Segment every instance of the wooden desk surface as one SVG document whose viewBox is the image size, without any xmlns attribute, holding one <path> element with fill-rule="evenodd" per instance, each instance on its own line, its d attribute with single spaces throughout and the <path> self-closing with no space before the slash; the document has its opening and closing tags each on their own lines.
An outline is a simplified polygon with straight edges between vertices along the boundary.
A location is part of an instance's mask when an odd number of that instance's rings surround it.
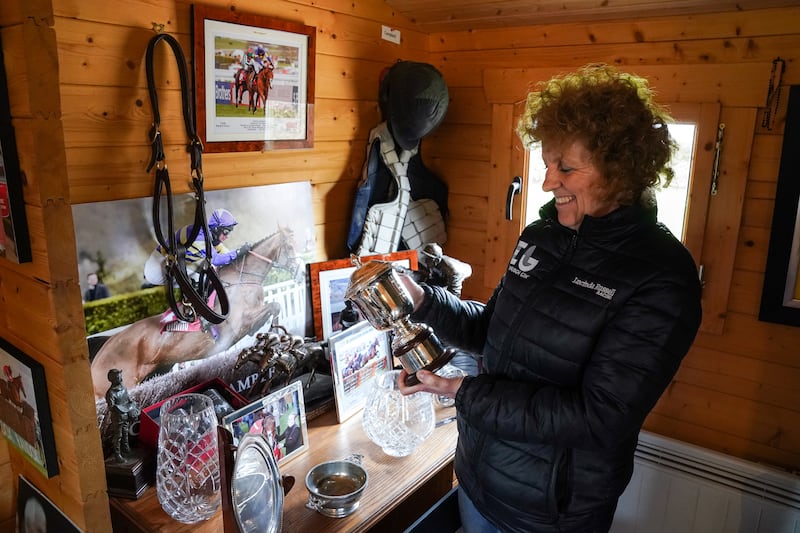
<svg viewBox="0 0 800 533">
<path fill-rule="evenodd" d="M 420 515 L 452 486 L 452 465 L 457 437 L 457 423 L 450 423 L 435 429 L 433 433 L 420 447 L 407 457 L 397 458 L 384 454 L 380 448 L 368 439 L 361 426 L 361 415 L 357 414 L 342 424 L 337 424 L 335 411 L 330 411 L 308 423 L 309 449 L 280 467 L 281 475 L 295 477 L 295 484 L 284 500 L 283 531 L 304 533 L 345 531 L 359 532 L 369 530 L 427 483 L 436 481 L 435 498 L 422 501 L 423 508 L 417 510 Z M 357 510 L 346 518 L 326 517 L 306 507 L 308 492 L 305 486 L 305 476 L 312 467 L 322 462 L 342 459 L 353 453 L 361 454 L 369 479 Z M 139 500 L 110 498 L 115 531 L 166 531 L 178 533 L 218 533 L 223 531 L 221 510 L 208 521 L 190 525 L 183 524 L 173 520 L 161 509 L 154 486 L 149 488 Z M 437 408 L 437 420 L 455 414 L 453 408 Z M 409 523 L 417 516 L 409 516 Z"/>
</svg>

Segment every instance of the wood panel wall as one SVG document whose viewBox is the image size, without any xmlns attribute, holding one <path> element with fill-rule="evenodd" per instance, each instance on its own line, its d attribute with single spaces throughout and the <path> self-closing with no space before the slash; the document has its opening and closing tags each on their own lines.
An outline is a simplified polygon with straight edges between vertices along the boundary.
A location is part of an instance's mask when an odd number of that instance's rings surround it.
<svg viewBox="0 0 800 533">
<path fill-rule="evenodd" d="M 737 456 L 797 471 L 800 467 L 800 329 L 757 321 L 781 149 L 785 104 L 783 101 L 774 129 L 760 127 L 766 98 L 755 104 L 745 93 L 759 94 L 769 83 L 768 69 L 761 68 L 758 76 L 744 74 L 758 64 L 768 65 L 778 56 L 788 61 L 782 87 L 785 100 L 789 85 L 800 83 L 800 8 L 788 8 L 708 15 L 657 18 L 623 22 L 574 23 L 507 29 L 431 34 L 431 62 L 442 70 L 450 88 L 452 102 L 445 124 L 432 134 L 425 151 L 432 167 L 449 182 L 453 207 L 446 252 L 472 264 L 476 273 L 465 285 L 465 296 L 483 299 L 489 296 L 497 279 L 483 280 L 490 261 L 505 264 L 508 258 L 489 257 L 486 251 L 499 237 L 485 222 L 492 219 L 494 206 L 502 206 L 511 175 L 491 180 L 497 163 L 492 157 L 493 127 L 509 117 L 494 115 L 485 93 L 502 93 L 511 81 L 484 75 L 488 71 L 514 69 L 567 71 L 592 62 L 603 62 L 633 69 L 669 66 L 680 72 L 692 72 L 690 83 L 718 88 L 722 122 L 737 128 L 737 142 L 723 149 L 723 173 L 719 187 L 729 187 L 724 207 L 712 203 L 704 243 L 704 262 L 713 262 L 720 275 L 706 285 L 723 282 L 722 295 L 727 302 L 714 319 L 718 325 L 718 333 L 701 333 L 673 383 L 646 422 L 646 429 Z M 723 83 L 713 72 L 737 69 L 740 74 Z"/>
<path fill-rule="evenodd" d="M 71 214 L 71 204 L 148 196 L 153 178 L 146 173 L 150 111 L 142 66 L 145 47 L 157 24 L 176 36 L 190 53 L 190 3 L 176 0 L 10 0 L 0 4 L 0 20 L 14 121 L 25 180 L 25 202 L 32 238 L 34 262 L 20 266 L 0 261 L 0 334 L 45 365 L 62 474 L 47 481 L 0 438 L 0 531 L 13 527 L 16 475 L 26 475 L 86 531 L 109 531 L 108 510 L 88 363 Z M 577 66 L 590 61 L 637 64 L 771 61 L 778 54 L 789 61 L 784 84 L 800 83 L 800 10 L 790 9 L 644 20 L 631 23 L 566 24 L 509 30 L 425 35 L 378 0 L 274 0 L 270 2 L 213 0 L 207 3 L 307 24 L 317 28 L 315 143 L 311 150 L 204 155 L 206 186 L 211 189 L 311 180 L 320 259 L 342 257 L 353 191 L 363 160 L 368 132 L 379 120 L 376 98 L 379 71 L 399 59 L 430 61 L 442 70 L 451 90 L 451 105 L 444 125 L 423 143 L 423 154 L 430 167 L 445 178 L 451 187 L 448 253 L 471 263 L 476 271 L 465 285 L 465 296 L 483 299 L 492 289 L 483 283 L 490 195 L 499 184 L 489 182 L 493 113 L 484 96 L 482 70 L 489 67 Z M 755 131 L 724 334 L 700 336 L 675 382 L 648 421 L 648 429 L 739 456 L 795 469 L 800 465 L 797 349 L 800 330 L 756 321 L 782 137 L 778 127 L 772 131 Z M 187 190 L 179 176 L 187 174 L 175 69 L 164 67 L 158 78 L 168 157 L 176 189 Z M 401 46 L 379 39 L 382 24 L 402 30 Z"/>
<path fill-rule="evenodd" d="M 152 118 L 143 65 L 145 48 L 157 25 L 176 36 L 191 59 L 190 2 L 167 0 L 84 0 L 7 0 L 0 5 L 0 25 L 11 94 L 12 113 L 25 180 L 24 194 L 32 239 L 34 262 L 20 266 L 0 261 L 0 335 L 45 364 L 56 433 L 61 474 L 47 481 L 0 438 L 0 530 L 13 530 L 17 473 L 23 473 L 86 531 L 110 531 L 101 448 L 95 419 L 71 212 L 71 204 L 149 196 L 153 178 L 145 169 L 150 156 L 147 135 Z M 352 196 L 363 161 L 369 130 L 378 123 L 377 91 L 380 71 L 400 59 L 425 61 L 429 39 L 379 1 L 356 3 L 342 0 L 304 1 L 241 1 L 233 5 L 223 0 L 212 0 L 206 3 L 314 26 L 317 31 L 315 130 L 314 149 L 203 155 L 206 190 L 309 180 L 312 185 L 319 260 L 343 257 Z M 185 150 L 177 70 L 165 47 L 160 47 L 157 77 L 168 163 L 176 192 L 187 192 L 189 162 Z M 382 24 L 402 30 L 401 46 L 380 39 Z"/>
</svg>

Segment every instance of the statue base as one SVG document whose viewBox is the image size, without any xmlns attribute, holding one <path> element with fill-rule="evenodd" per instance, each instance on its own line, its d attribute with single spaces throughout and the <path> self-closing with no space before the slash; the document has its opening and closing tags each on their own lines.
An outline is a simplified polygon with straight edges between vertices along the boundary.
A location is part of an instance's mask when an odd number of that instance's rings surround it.
<svg viewBox="0 0 800 533">
<path fill-rule="evenodd" d="M 108 493 L 111 496 L 137 500 L 154 480 L 155 472 L 154 458 L 152 453 L 140 448 L 132 448 L 124 462 L 119 462 L 112 456 L 105 460 L 105 465 Z"/>
</svg>

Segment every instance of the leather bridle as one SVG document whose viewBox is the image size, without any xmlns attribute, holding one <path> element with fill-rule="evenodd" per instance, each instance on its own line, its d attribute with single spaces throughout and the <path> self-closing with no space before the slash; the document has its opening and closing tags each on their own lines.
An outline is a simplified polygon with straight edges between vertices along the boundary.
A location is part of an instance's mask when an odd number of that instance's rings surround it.
<svg viewBox="0 0 800 533">
<path fill-rule="evenodd" d="M 229 301 L 224 288 L 211 262 L 212 254 L 212 240 L 206 219 L 201 156 L 204 147 L 196 132 L 192 95 L 185 56 L 177 40 L 169 34 L 161 33 L 150 39 L 146 53 L 146 72 L 148 88 L 153 114 L 153 125 L 151 130 L 152 156 L 147 171 L 155 167 L 152 214 L 155 236 L 165 256 L 164 268 L 166 292 L 170 307 L 178 319 L 193 323 L 199 316 L 214 324 L 218 324 L 226 319 L 229 311 Z M 192 185 L 196 200 L 193 226 L 186 242 L 193 243 L 202 229 L 205 243 L 205 256 L 200 263 L 198 284 L 194 286 L 186 267 L 186 245 L 177 239 L 174 224 L 173 200 L 160 126 L 160 117 L 154 76 L 153 55 L 156 45 L 163 40 L 171 47 L 178 66 L 181 84 L 183 116 L 187 135 L 190 141 L 187 148 L 190 154 Z M 166 200 L 167 230 L 165 235 L 161 218 L 161 205 L 162 197 Z M 208 297 L 214 290 L 217 294 L 216 300 L 220 304 L 220 313 L 208 305 Z M 180 297 L 176 297 L 175 285 Z"/>
</svg>

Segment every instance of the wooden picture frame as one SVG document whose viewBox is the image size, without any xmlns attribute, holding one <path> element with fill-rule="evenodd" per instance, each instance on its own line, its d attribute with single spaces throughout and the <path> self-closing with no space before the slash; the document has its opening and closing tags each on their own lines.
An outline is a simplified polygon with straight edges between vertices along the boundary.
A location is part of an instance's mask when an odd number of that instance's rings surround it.
<svg viewBox="0 0 800 533">
<path fill-rule="evenodd" d="M 45 476 L 52 477 L 58 474 L 59 470 L 48 395 L 44 369 L 42 365 L 5 340 L 0 337 L 0 367 L 2 371 L 0 378 L 0 429 L 9 443 L 18 450 Z"/>
<path fill-rule="evenodd" d="M 308 276 L 311 287 L 314 333 L 317 340 L 327 339 L 331 335 L 343 328 L 335 322 L 339 313 L 344 306 L 344 292 L 348 285 L 350 276 L 356 269 L 351 259 L 339 259 L 308 264 Z M 414 270 L 418 268 L 417 250 L 405 250 L 384 254 L 361 256 L 360 261 L 365 263 L 371 260 L 389 261 Z M 359 321 L 364 319 L 359 315 Z"/>
<path fill-rule="evenodd" d="M 389 332 L 376 330 L 368 322 L 364 321 L 333 335 L 329 339 L 331 366 L 338 423 L 341 423 L 363 409 L 367 399 L 373 380 L 378 373 L 392 369 L 393 363 Z"/>
<path fill-rule="evenodd" d="M 81 529 L 43 493 L 27 479 L 20 475 L 18 479 L 17 518 L 18 532 L 37 532 L 42 531 L 64 533 L 81 533 Z"/>
<path fill-rule="evenodd" d="M 800 327 L 800 211 L 798 207 L 800 202 L 800 132 L 800 84 L 790 88 L 780 165 L 763 288 L 758 320 Z"/>
<path fill-rule="evenodd" d="M 24 263 L 32 261 L 32 255 L 23 194 L 22 177 L 19 161 L 14 130 L 11 119 L 11 112 L 2 46 L 0 42 L 0 257 L 15 263 Z"/>
<path fill-rule="evenodd" d="M 262 433 L 271 447 L 279 466 L 301 454 L 309 448 L 307 422 L 304 401 L 302 383 L 298 380 L 223 417 L 223 426 L 232 433 L 235 446 L 245 433 Z M 287 433 L 290 421 L 293 416 L 297 429 Z M 275 424 L 269 424 L 266 420 L 271 420 Z"/>
<path fill-rule="evenodd" d="M 206 152 L 250 151 L 313 148 L 315 56 L 316 28 L 292 22 L 215 7 L 193 5 L 193 48 L 197 131 Z M 266 73 L 255 77 L 255 70 L 246 67 L 248 51 L 263 48 L 266 52 L 257 67 Z M 263 100 L 263 105 L 256 102 L 250 105 L 250 92 Z M 238 100 L 247 91 L 247 105 L 242 106 Z M 252 90 L 253 84 L 248 82 L 254 78 L 262 91 Z M 252 71 L 252 78 L 241 75 Z"/>
</svg>

